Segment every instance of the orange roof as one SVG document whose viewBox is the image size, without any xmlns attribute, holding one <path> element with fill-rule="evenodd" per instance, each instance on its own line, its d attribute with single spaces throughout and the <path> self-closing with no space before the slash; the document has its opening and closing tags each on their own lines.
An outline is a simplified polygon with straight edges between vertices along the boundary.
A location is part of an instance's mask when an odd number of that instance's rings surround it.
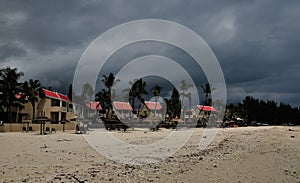
<svg viewBox="0 0 300 183">
<path fill-rule="evenodd" d="M 161 110 L 162 107 L 161 106 L 159 102 L 155 102 L 147 101 L 145 103 L 150 110 Z"/>
<path fill-rule="evenodd" d="M 218 111 L 211 106 L 209 106 L 197 105 L 197 108 L 204 111 L 211 111 L 215 112 Z"/>
<path fill-rule="evenodd" d="M 70 98 L 69 100 L 68 96 L 55 92 L 45 89 L 43 89 L 44 92 L 46 97 L 52 98 L 60 100 L 64 100 L 65 101 L 70 102 Z"/>
<path fill-rule="evenodd" d="M 91 109 L 103 110 L 102 109 L 102 108 L 100 104 L 98 103 L 100 102 L 90 102 L 86 103 L 86 106 Z"/>
<path fill-rule="evenodd" d="M 133 110 L 131 105 L 127 102 L 113 102 L 113 104 L 115 108 L 115 110 L 128 110 L 132 111 Z"/>
</svg>

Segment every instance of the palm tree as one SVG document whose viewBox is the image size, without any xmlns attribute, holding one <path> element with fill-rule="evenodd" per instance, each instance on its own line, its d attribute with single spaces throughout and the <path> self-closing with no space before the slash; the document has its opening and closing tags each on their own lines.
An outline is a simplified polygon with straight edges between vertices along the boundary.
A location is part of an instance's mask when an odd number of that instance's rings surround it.
<svg viewBox="0 0 300 183">
<path fill-rule="evenodd" d="M 99 102 L 103 110 L 106 110 L 109 106 L 111 101 L 109 99 L 109 93 L 106 89 L 102 89 L 101 91 L 96 94 L 96 101 L 100 101 Z"/>
<path fill-rule="evenodd" d="M 91 100 L 92 97 L 94 93 L 94 91 L 92 87 L 89 83 L 85 83 L 83 86 L 82 90 L 82 94 L 81 97 L 83 101 L 87 100 Z M 89 98 L 90 99 L 87 99 L 87 95 Z"/>
<path fill-rule="evenodd" d="M 182 98 L 181 100 L 182 114 L 181 116 L 183 120 L 185 115 L 184 113 L 184 109 L 183 111 L 184 107 L 184 97 L 186 96 L 186 92 L 188 89 L 193 87 L 193 85 L 188 83 L 184 80 L 181 80 L 181 84 L 180 88 L 181 86 L 181 92 Z"/>
<path fill-rule="evenodd" d="M 207 84 L 201 85 L 201 87 L 205 95 L 205 96 L 204 104 L 202 105 L 210 105 L 208 106 L 212 105 L 211 99 L 208 98 L 212 91 L 214 90 L 209 83 L 205 83 Z M 204 114 L 201 122 L 200 120 L 198 121 L 205 124 L 201 124 L 205 127 L 206 127 L 206 115 L 208 115 L 209 117 L 210 113 L 211 112 L 208 112 Z M 201 113 L 202 113 L 203 109 L 202 107 L 199 111 L 199 117 Z"/>
<path fill-rule="evenodd" d="M 113 85 L 114 85 L 121 80 L 117 79 L 116 81 L 115 77 L 113 73 L 109 73 L 109 75 L 103 75 L 103 77 L 102 81 L 105 86 L 107 89 L 107 91 L 102 90 L 102 93 L 99 95 L 102 97 L 101 95 L 106 96 L 105 103 L 109 106 L 107 106 L 108 108 L 106 116 L 110 116 L 111 115 L 107 115 L 112 113 L 112 89 Z"/>
<path fill-rule="evenodd" d="M 182 98 L 181 102 L 182 106 L 182 109 L 184 107 L 183 102 L 184 98 L 186 94 L 186 92 L 188 89 L 193 87 L 193 85 L 188 83 L 184 80 L 181 80 L 181 86 L 180 84 Z"/>
<path fill-rule="evenodd" d="M 154 118 L 156 115 L 156 109 L 158 98 L 159 95 L 160 97 L 160 94 L 162 87 L 158 86 L 160 85 L 156 85 L 152 87 L 151 90 L 153 97 L 154 95 L 155 101 L 155 109 Z"/>
<path fill-rule="evenodd" d="M 191 110 L 191 106 L 192 98 L 191 92 L 190 92 L 186 94 L 185 93 L 185 97 L 187 97 L 189 102 L 189 110 Z"/>
<path fill-rule="evenodd" d="M 44 97 L 45 95 L 44 91 L 41 89 L 43 89 L 39 80 L 34 80 L 30 79 L 29 81 L 25 81 L 25 83 L 23 85 L 23 89 L 24 93 L 30 102 L 32 106 L 32 122 L 35 118 L 35 105 L 38 100 L 38 97 Z"/>
<path fill-rule="evenodd" d="M 213 89 L 209 83 L 205 83 L 207 84 L 201 85 L 201 87 L 202 89 L 205 94 L 204 106 L 205 105 L 211 105 L 211 100 L 210 98 L 210 102 L 208 98 L 211 93 L 214 89 L 214 87 Z"/>
<path fill-rule="evenodd" d="M 145 88 L 147 84 L 146 82 L 141 79 L 143 78 L 139 79 L 133 84 L 131 89 L 129 93 L 129 97 L 132 98 L 132 107 L 134 111 L 135 107 L 135 98 L 139 98 L 138 99 L 140 103 L 144 103 L 144 99 L 143 99 L 142 95 L 144 95 L 148 94 L 146 90 L 145 89 Z"/>
<path fill-rule="evenodd" d="M 123 94 L 124 92 L 123 99 L 125 101 L 131 103 L 132 101 L 132 96 L 130 96 L 130 92 L 132 87 L 134 83 L 134 82 L 138 81 L 136 80 L 132 81 L 129 81 L 129 87 L 122 90 Z"/>
<path fill-rule="evenodd" d="M 8 114 L 8 122 L 12 122 L 12 106 L 15 104 L 19 104 L 20 98 L 17 98 L 16 95 L 20 95 L 21 89 L 21 84 L 17 82 L 20 78 L 20 77 L 24 75 L 22 72 L 18 72 L 17 69 L 18 68 L 12 68 L 8 67 L 4 69 L 0 69 L 0 81 L 2 96 L 1 94 L 2 99 L 2 103 L 6 106 Z"/>
<path fill-rule="evenodd" d="M 109 75 L 105 76 L 107 75 L 103 75 L 103 77 L 102 81 L 107 89 L 107 90 L 109 94 L 109 97 L 108 95 L 110 102 L 112 99 L 112 89 L 113 85 L 114 85 L 121 80 L 117 79 L 116 81 L 114 74 L 113 73 L 109 73 Z M 112 107 L 111 105 L 113 104 L 110 104 L 110 107 Z"/>
</svg>

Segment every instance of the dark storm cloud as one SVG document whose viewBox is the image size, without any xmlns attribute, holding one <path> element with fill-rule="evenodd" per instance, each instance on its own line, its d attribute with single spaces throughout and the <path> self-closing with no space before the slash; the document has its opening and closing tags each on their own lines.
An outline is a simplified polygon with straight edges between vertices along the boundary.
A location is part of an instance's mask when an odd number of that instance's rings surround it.
<svg viewBox="0 0 300 183">
<path fill-rule="evenodd" d="M 13 44 L 10 43 L 2 45 L 0 47 L 1 52 L 0 53 L 0 62 L 3 62 L 8 61 L 8 58 L 17 57 L 26 55 L 26 50 L 25 50 L 21 47 L 16 44 Z"/>
<path fill-rule="evenodd" d="M 116 0 L 90 1 L 12 1 L 6 0 L 0 2 L 0 60 L 1 66 L 14 66 L 25 72 L 25 79 L 32 78 L 40 79 L 45 83 L 66 92 L 66 83 L 71 83 L 75 67 L 81 55 L 92 40 L 105 31 L 119 24 L 138 19 L 151 18 L 164 19 L 180 23 L 190 28 L 201 36 L 211 47 L 221 64 L 225 77 L 230 101 L 238 101 L 246 95 L 252 95 L 266 99 L 270 98 L 299 105 L 300 101 L 298 94 L 300 90 L 300 86 L 296 84 L 300 79 L 299 69 L 300 25 L 300 2 L 295 0 L 287 1 L 272 0 L 230 1 L 203 1 L 193 0 L 185 1 L 181 0 L 167 1 L 120 1 Z M 180 53 L 172 50 L 175 55 Z"/>
</svg>

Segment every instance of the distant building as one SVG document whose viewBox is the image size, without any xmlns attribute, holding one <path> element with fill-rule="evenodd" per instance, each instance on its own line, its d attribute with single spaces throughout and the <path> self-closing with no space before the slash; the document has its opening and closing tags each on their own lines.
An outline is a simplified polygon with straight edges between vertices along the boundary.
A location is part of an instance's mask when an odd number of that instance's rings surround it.
<svg viewBox="0 0 300 183">
<path fill-rule="evenodd" d="M 162 108 L 161 104 L 159 102 L 145 101 L 145 105 L 141 105 L 143 106 L 139 109 L 138 116 L 146 118 L 147 117 L 149 117 L 154 118 L 152 117 L 158 118 L 162 118 L 163 115 Z"/>
<path fill-rule="evenodd" d="M 113 102 L 113 106 L 114 110 L 118 117 L 122 119 L 131 118 L 133 116 L 132 111 L 133 110 L 131 105 L 127 102 L 121 102 L 115 101 L 117 102 Z"/>
<path fill-rule="evenodd" d="M 99 102 L 91 101 L 93 102 L 86 102 L 85 105 L 80 104 L 73 102 L 72 101 L 73 109 L 74 113 L 77 119 L 85 119 L 97 116 L 99 115 L 99 111 L 103 110 L 102 109 L 102 107 Z"/>
<path fill-rule="evenodd" d="M 43 89 L 45 96 L 44 98 L 38 98 L 38 100 L 36 103 L 36 108 L 34 116 L 32 116 L 32 110 L 33 112 L 32 106 L 30 102 L 24 104 L 24 108 L 20 111 L 16 111 L 15 116 L 17 122 L 21 122 L 24 120 L 33 120 L 42 115 L 47 117 L 51 119 L 51 123 L 58 123 L 64 119 L 68 121 L 70 121 L 74 120 L 74 115 L 71 102 L 67 96 L 62 94 L 45 89 Z"/>
</svg>

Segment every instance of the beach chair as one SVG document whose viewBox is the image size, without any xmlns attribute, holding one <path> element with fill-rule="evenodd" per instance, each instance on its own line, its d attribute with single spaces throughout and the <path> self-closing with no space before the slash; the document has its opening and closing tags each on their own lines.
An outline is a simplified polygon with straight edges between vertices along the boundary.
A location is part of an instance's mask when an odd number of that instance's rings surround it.
<svg viewBox="0 0 300 183">
<path fill-rule="evenodd" d="M 55 128 L 51 128 L 51 133 L 56 133 L 56 129 Z"/>
<path fill-rule="evenodd" d="M 48 127 L 45 128 L 45 133 L 50 133 L 50 128 Z"/>
</svg>

